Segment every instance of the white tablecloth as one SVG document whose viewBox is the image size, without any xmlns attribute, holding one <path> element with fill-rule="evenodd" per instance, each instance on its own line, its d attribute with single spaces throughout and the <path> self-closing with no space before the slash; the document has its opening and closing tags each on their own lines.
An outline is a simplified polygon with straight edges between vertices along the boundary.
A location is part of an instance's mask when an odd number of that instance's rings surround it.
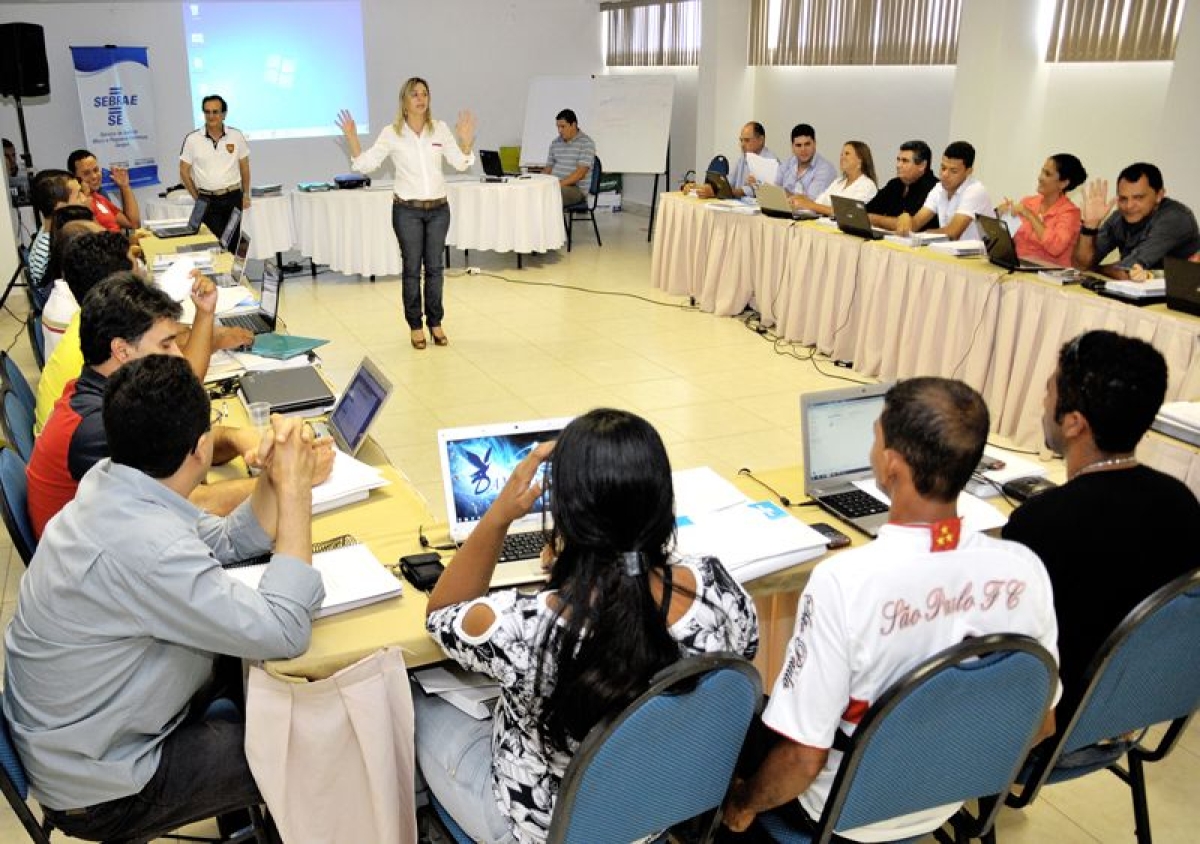
<svg viewBox="0 0 1200 844">
<path fill-rule="evenodd" d="M 276 253 L 289 251 L 296 242 L 293 227 L 291 199 L 289 193 L 277 196 L 252 198 L 251 208 L 244 213 L 243 224 L 251 239 L 250 257 L 254 259 L 275 259 Z M 145 202 L 141 206 L 143 218 L 148 221 L 189 218 L 194 202 L 188 194 L 179 191 L 174 198 L 158 198 Z"/>
<path fill-rule="evenodd" d="M 447 196 L 451 210 L 451 221 L 447 243 L 460 249 L 526 253 L 544 252 L 561 248 L 565 241 L 560 186 L 553 176 L 538 174 L 526 178 L 512 179 L 504 183 L 486 183 L 477 179 L 447 181 Z"/>
<path fill-rule="evenodd" d="M 296 247 L 318 264 L 327 264 L 334 272 L 372 276 L 399 275 L 401 268 L 399 248 L 391 225 L 392 191 L 391 186 L 371 189 L 341 190 L 308 193 L 296 191 L 291 194 Z"/>
<path fill-rule="evenodd" d="M 1060 287 L 1025 274 L 1007 274 L 983 259 L 954 259 L 925 250 L 854 239 L 815 223 L 801 223 L 710 210 L 704 202 L 673 193 L 661 195 L 652 255 L 651 284 L 671 294 L 694 297 L 701 308 L 719 315 L 735 315 L 753 300 L 765 323 L 789 341 L 811 343 L 834 358 L 852 361 L 857 372 L 884 380 L 924 375 L 954 376 L 981 390 L 992 414 L 992 430 L 1027 448 L 1042 446 L 1041 408 L 1045 385 L 1062 344 L 1085 330 L 1103 328 L 1138 337 L 1154 345 L 1166 358 L 1170 372 L 1167 400 L 1200 400 L 1200 319 L 1166 309 L 1163 305 L 1139 308 L 1100 297 L 1076 287 Z"/>
</svg>

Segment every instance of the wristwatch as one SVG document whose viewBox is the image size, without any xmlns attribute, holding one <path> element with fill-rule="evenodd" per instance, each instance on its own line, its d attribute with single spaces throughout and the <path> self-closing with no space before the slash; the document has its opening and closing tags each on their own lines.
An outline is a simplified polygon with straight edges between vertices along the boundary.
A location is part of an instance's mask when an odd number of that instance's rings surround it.
<svg viewBox="0 0 1200 844">
<path fill-rule="evenodd" d="M 1098 235 L 1099 229 L 1095 227 L 1090 227 L 1085 225 L 1081 225 L 1080 234 L 1083 235 L 1094 237 Z"/>
</svg>

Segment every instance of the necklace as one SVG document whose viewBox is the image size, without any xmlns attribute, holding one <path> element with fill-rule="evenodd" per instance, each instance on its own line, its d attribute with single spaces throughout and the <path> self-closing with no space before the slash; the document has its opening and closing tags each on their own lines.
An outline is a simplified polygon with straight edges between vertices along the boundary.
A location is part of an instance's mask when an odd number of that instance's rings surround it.
<svg viewBox="0 0 1200 844">
<path fill-rule="evenodd" d="M 1085 465 L 1072 474 L 1072 479 L 1080 475 L 1104 469 L 1115 467 L 1136 465 L 1138 461 L 1136 457 L 1131 455 L 1120 457 L 1099 460 Z"/>
</svg>

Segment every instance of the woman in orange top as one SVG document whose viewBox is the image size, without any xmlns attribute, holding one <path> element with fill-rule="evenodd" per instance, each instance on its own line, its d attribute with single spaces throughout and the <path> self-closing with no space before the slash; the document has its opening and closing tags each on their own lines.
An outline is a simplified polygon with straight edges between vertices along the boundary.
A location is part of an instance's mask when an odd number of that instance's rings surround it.
<svg viewBox="0 0 1200 844">
<path fill-rule="evenodd" d="M 1023 221 L 1013 237 L 1019 258 L 1045 262 L 1064 267 L 1072 267 L 1072 255 L 1080 232 L 1081 218 L 1080 209 L 1065 195 L 1087 179 L 1086 171 L 1078 158 L 1070 154 L 1061 153 L 1050 156 L 1045 162 L 1037 179 L 1037 193 L 1017 202 L 1007 199 L 996 209 L 1000 214 L 1011 213 Z"/>
</svg>

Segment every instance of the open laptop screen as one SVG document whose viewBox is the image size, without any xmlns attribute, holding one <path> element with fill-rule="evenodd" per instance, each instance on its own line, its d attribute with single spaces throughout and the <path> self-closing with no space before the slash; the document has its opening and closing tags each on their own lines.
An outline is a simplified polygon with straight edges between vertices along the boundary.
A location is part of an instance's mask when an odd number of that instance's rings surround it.
<svg viewBox="0 0 1200 844">
<path fill-rule="evenodd" d="M 818 401 L 807 405 L 807 413 L 803 421 L 806 440 L 806 470 L 810 480 L 816 481 L 870 471 L 870 451 L 874 436 L 873 427 L 884 407 L 884 394 L 880 392 L 825 401 Z"/>
<path fill-rule="evenodd" d="M 371 360 L 365 357 L 329 417 L 329 423 L 339 447 L 344 451 L 352 455 L 356 453 L 364 441 L 370 427 L 377 417 L 392 390 L 391 384 Z"/>
</svg>

